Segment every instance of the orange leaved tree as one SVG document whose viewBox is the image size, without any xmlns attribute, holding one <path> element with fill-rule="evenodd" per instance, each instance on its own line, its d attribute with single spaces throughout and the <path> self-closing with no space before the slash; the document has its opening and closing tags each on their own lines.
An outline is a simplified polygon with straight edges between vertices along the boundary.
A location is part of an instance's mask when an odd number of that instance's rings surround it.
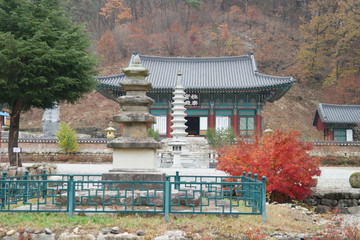
<svg viewBox="0 0 360 240">
<path fill-rule="evenodd" d="M 307 152 L 313 148 L 312 143 L 302 142 L 298 131 L 294 131 L 286 132 L 282 130 L 276 130 L 275 132 L 261 137 L 256 137 L 253 142 L 246 142 L 239 140 L 236 145 L 228 146 L 218 149 L 219 155 L 217 169 L 222 170 L 234 176 L 240 176 L 244 172 L 249 172 L 267 177 L 267 192 L 271 193 L 270 200 L 286 200 L 283 198 L 279 198 L 279 196 L 285 196 L 294 199 L 303 199 L 311 193 L 311 187 L 314 183 L 313 176 L 320 176 L 319 164 L 319 158 L 311 157 Z"/>
</svg>

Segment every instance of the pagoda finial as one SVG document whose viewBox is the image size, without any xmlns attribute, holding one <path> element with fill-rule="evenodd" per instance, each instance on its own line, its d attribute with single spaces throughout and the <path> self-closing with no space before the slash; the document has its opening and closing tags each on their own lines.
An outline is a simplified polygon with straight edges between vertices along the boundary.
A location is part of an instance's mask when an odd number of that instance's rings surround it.
<svg viewBox="0 0 360 240">
<path fill-rule="evenodd" d="M 182 85 L 182 74 L 180 70 L 177 74 L 178 78 L 177 79 L 177 84 L 175 85 L 180 86 Z"/>
<path fill-rule="evenodd" d="M 134 57 L 132 59 L 131 63 L 129 67 L 142 67 L 141 63 L 141 59 L 140 59 L 139 55 L 134 55 Z"/>
</svg>

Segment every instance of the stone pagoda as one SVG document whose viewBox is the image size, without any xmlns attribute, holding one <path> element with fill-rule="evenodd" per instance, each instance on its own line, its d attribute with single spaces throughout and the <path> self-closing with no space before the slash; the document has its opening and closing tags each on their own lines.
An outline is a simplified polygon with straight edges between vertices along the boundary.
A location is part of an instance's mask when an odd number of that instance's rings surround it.
<svg viewBox="0 0 360 240">
<path fill-rule="evenodd" d="M 185 98 L 185 93 L 184 89 L 185 89 L 182 85 L 182 75 L 179 71 L 176 85 L 174 89 L 173 105 L 172 110 L 172 115 L 173 119 L 171 120 L 172 124 L 172 130 L 171 134 L 173 137 L 168 145 L 172 146 L 173 158 L 173 164 L 170 168 L 182 168 L 181 159 L 181 153 L 186 150 L 186 145 L 188 145 L 188 141 L 186 140 L 187 132 L 185 131 L 187 127 L 185 124 L 188 121 L 184 118 L 186 117 Z"/>
<path fill-rule="evenodd" d="M 126 91 L 126 95 L 122 96 L 117 99 L 121 108 L 121 112 L 113 116 L 113 121 L 123 125 L 123 131 L 121 136 L 108 143 L 108 148 L 113 148 L 113 169 L 108 173 L 103 174 L 103 180 L 138 181 L 163 181 L 165 175 L 156 170 L 157 165 L 156 158 L 156 149 L 160 148 L 161 144 L 153 139 L 148 137 L 147 129 L 149 124 L 155 124 L 155 117 L 149 113 L 149 108 L 155 101 L 146 95 L 147 91 L 152 88 L 152 84 L 144 79 L 149 75 L 149 71 L 142 66 L 140 59 L 138 55 L 134 55 L 132 60 L 128 68 L 122 69 L 126 77 L 120 84 L 122 88 Z"/>
</svg>

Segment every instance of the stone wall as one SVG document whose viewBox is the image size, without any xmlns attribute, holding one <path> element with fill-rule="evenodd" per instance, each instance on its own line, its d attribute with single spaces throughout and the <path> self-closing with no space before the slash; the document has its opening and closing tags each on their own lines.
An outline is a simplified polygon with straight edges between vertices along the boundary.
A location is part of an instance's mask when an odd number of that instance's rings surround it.
<svg viewBox="0 0 360 240">
<path fill-rule="evenodd" d="M 315 143 L 314 148 L 311 152 L 312 155 L 317 156 L 343 156 L 347 157 L 354 156 L 360 156 L 360 142 L 359 142 L 352 144 L 348 144 L 344 143 L 340 144 L 336 144 L 333 142 L 323 142 L 319 143 Z"/>
<path fill-rule="evenodd" d="M 334 192 L 331 193 L 314 193 L 305 200 L 304 202 L 309 205 L 315 207 L 315 212 L 320 213 L 334 212 L 335 211 L 339 213 L 360 213 L 360 193 Z"/>
<path fill-rule="evenodd" d="M 44 171 L 45 169 L 47 174 L 56 174 L 57 172 L 57 166 L 53 164 L 45 163 L 39 163 L 33 164 L 29 166 L 23 167 L 18 167 L 10 166 L 10 164 L 6 163 L 0 163 L 0 172 L 1 174 L 5 172 L 6 172 L 8 177 L 20 176 L 24 176 L 25 175 L 25 171 L 29 171 L 29 175 L 39 175 L 43 173 L 43 169 Z"/>
</svg>

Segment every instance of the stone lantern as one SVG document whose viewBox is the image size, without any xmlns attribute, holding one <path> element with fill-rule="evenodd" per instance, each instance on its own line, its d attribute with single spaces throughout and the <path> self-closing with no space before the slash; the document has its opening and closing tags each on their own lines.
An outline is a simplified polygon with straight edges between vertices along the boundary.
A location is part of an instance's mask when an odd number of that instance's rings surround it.
<svg viewBox="0 0 360 240">
<path fill-rule="evenodd" d="M 264 130 L 264 135 L 269 135 L 273 133 L 274 131 L 273 130 L 268 128 L 269 129 Z"/>
<path fill-rule="evenodd" d="M 115 137 L 115 130 L 117 129 L 113 128 L 112 123 L 113 122 L 110 122 L 108 127 L 105 129 L 106 135 L 107 138 L 110 139 L 114 139 Z"/>
</svg>

